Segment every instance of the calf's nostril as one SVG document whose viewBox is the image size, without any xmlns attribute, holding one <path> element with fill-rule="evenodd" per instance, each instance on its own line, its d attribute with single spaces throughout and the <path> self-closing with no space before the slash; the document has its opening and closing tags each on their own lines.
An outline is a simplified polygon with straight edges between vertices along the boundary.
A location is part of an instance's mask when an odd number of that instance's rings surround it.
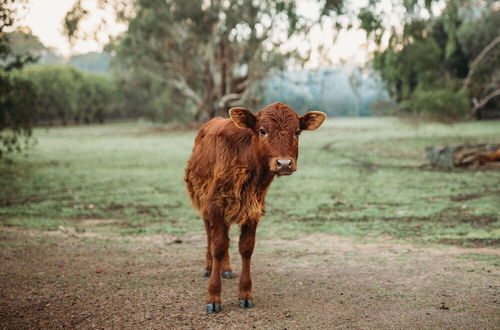
<svg viewBox="0 0 500 330">
<path fill-rule="evenodd" d="M 287 159 L 279 159 L 275 162 L 277 162 L 278 169 L 283 169 L 281 168 L 289 169 L 291 166 L 291 160 Z"/>
</svg>

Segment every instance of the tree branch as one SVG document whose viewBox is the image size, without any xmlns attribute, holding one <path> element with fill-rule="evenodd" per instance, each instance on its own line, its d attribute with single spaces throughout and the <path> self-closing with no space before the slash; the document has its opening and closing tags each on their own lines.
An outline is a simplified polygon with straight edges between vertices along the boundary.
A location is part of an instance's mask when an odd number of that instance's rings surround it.
<svg viewBox="0 0 500 330">
<path fill-rule="evenodd" d="M 492 92 L 479 101 L 478 102 L 477 98 L 474 98 L 473 101 L 474 106 L 472 110 L 472 115 L 476 115 L 477 111 L 485 106 L 489 101 L 495 97 L 500 95 L 500 89 L 497 89 Z"/>
<path fill-rule="evenodd" d="M 172 78 L 167 79 L 167 83 L 178 90 L 187 97 L 194 101 L 194 102 L 197 106 L 202 103 L 202 99 L 201 98 L 187 83 L 185 79 L 182 75 L 178 75 L 178 79 Z"/>
<path fill-rule="evenodd" d="M 166 81 L 167 84 L 175 88 L 181 92 L 185 96 L 193 100 L 197 107 L 201 104 L 202 100 L 200 96 L 189 86 L 185 79 L 181 74 L 177 73 L 176 74 L 178 78 L 165 78 L 165 76 L 152 69 L 148 68 L 146 65 L 142 65 L 142 69 L 153 76 L 154 76 L 161 80 Z"/>
<path fill-rule="evenodd" d="M 464 91 L 467 89 L 473 74 L 478 63 L 482 61 L 482 60 L 488 52 L 500 42 L 500 36 L 498 36 L 488 44 L 472 62 L 467 76 L 464 81 L 462 87 L 462 91 Z"/>
<path fill-rule="evenodd" d="M 221 97 L 218 102 L 217 106 L 221 109 L 226 107 L 230 105 L 234 102 L 241 100 L 243 97 L 243 95 L 238 93 L 230 93 L 232 94 L 227 94 Z"/>
</svg>

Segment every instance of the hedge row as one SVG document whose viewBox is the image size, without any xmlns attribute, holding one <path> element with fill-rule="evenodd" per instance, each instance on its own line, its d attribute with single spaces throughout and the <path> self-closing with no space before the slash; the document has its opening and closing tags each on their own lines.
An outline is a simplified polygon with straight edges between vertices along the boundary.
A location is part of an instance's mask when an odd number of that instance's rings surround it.
<svg viewBox="0 0 500 330">
<path fill-rule="evenodd" d="M 115 81 L 110 75 L 98 73 L 89 73 L 80 71 L 70 66 L 52 65 L 38 65 L 27 67 L 13 75 L 13 77 L 26 82 L 32 87 L 23 91 L 25 97 L 30 97 L 25 94 L 30 92 L 33 105 L 31 110 L 34 114 L 35 122 L 39 124 L 56 124 L 103 122 L 107 119 L 121 117 L 120 106 L 122 102 L 123 96 Z"/>
</svg>

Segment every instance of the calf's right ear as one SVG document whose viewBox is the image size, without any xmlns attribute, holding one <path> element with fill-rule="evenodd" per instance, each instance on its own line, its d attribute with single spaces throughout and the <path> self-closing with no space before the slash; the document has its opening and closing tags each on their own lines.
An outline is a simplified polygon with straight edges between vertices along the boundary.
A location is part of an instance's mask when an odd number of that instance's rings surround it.
<svg viewBox="0 0 500 330">
<path fill-rule="evenodd" d="M 316 111 L 310 111 L 305 114 L 304 115 L 299 117 L 300 123 L 300 129 L 303 130 L 315 130 L 320 127 L 325 120 L 327 116 L 324 112 Z"/>
<path fill-rule="evenodd" d="M 242 128 L 248 128 L 252 129 L 255 127 L 256 121 L 257 121 L 255 116 L 247 109 L 240 107 L 234 107 L 229 110 L 229 115 L 232 120 L 237 127 Z"/>
</svg>

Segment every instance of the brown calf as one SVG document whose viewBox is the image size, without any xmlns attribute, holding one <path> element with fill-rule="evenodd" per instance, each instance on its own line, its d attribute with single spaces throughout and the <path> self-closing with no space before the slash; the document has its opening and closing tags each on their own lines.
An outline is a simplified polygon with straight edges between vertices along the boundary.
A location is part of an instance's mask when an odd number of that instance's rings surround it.
<svg viewBox="0 0 500 330">
<path fill-rule="evenodd" d="M 204 220 L 207 237 L 206 267 L 205 276 L 210 276 L 206 300 L 208 312 L 219 312 L 221 308 L 221 276 L 232 279 L 232 272 L 228 253 L 229 241 L 228 232 L 231 224 L 241 225 L 239 248 L 242 260 L 242 269 L 239 286 L 239 305 L 243 308 L 253 307 L 252 284 L 250 269 L 251 257 L 254 249 L 256 228 L 260 218 L 264 211 L 264 199 L 269 186 L 275 176 L 290 175 L 295 171 L 298 153 L 298 136 L 302 130 L 316 130 L 327 117 L 323 112 L 311 111 L 300 117 L 290 107 L 281 103 L 272 103 L 255 114 L 244 108 L 233 108 L 229 110 L 230 119 L 214 118 L 202 127 L 196 137 L 192 154 L 185 172 L 185 179 L 188 191 L 194 205 L 200 212 Z"/>
</svg>

